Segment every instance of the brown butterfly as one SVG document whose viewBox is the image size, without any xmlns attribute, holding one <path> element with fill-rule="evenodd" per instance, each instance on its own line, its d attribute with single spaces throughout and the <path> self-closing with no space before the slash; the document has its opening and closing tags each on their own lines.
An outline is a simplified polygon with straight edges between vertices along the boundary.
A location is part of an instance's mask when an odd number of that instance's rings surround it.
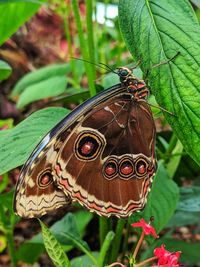
<svg viewBox="0 0 200 267">
<path fill-rule="evenodd" d="M 17 214 L 23 217 L 40 217 L 48 212 L 76 200 L 82 205 L 100 215 L 107 216 L 127 217 L 132 213 L 144 208 L 156 170 L 155 149 L 155 126 L 151 111 L 146 100 L 148 90 L 145 83 L 134 76 L 131 69 L 124 67 L 116 69 L 121 82 L 113 86 L 88 100 L 75 109 L 52 129 L 37 146 L 23 167 L 17 184 L 14 203 L 14 209 Z"/>
</svg>

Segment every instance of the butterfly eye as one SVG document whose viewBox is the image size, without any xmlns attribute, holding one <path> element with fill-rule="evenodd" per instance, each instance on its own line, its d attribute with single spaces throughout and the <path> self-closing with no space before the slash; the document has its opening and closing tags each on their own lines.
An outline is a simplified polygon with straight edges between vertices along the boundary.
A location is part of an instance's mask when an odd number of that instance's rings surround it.
<svg viewBox="0 0 200 267">
<path fill-rule="evenodd" d="M 53 181 L 53 177 L 50 171 L 49 170 L 45 170 L 43 173 L 38 176 L 38 186 L 41 188 L 45 188 L 50 185 Z"/>
<path fill-rule="evenodd" d="M 96 156 L 98 156 L 103 147 L 102 145 L 104 142 L 100 137 L 91 132 L 87 132 L 82 134 L 81 134 L 75 144 L 75 153 L 78 158 L 84 160 L 91 160 L 96 158 Z"/>
<path fill-rule="evenodd" d="M 143 159 L 139 159 L 136 163 L 136 171 L 139 176 L 142 176 L 146 174 L 147 170 L 147 162 Z"/>
<path fill-rule="evenodd" d="M 117 161 L 116 163 L 116 161 L 112 159 L 112 160 L 107 161 L 104 166 L 103 169 L 103 174 L 106 178 L 110 179 L 114 178 L 118 171 Z"/>
<path fill-rule="evenodd" d="M 134 174 L 134 167 L 132 161 L 129 159 L 124 159 L 120 164 L 119 169 L 120 175 L 124 178 L 128 178 Z"/>
<path fill-rule="evenodd" d="M 122 68 L 120 69 L 119 70 L 119 75 L 123 77 L 126 77 L 129 73 L 127 69 Z"/>
</svg>

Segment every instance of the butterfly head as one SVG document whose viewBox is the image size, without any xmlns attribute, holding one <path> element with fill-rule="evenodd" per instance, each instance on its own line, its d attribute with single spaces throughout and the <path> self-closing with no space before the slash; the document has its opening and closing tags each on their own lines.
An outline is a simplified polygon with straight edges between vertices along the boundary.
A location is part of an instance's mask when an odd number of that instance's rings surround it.
<svg viewBox="0 0 200 267">
<path fill-rule="evenodd" d="M 125 82 L 126 81 L 128 77 L 132 76 L 132 70 L 126 67 L 121 67 L 117 68 L 117 73 L 120 78 L 121 83 L 122 82 Z"/>
</svg>

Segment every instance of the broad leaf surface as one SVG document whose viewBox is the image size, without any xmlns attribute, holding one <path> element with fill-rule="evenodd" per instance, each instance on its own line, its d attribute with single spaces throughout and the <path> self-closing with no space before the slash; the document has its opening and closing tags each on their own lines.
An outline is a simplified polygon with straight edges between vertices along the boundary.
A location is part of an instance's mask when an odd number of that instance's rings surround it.
<svg viewBox="0 0 200 267">
<path fill-rule="evenodd" d="M 43 1 L 3 1 L 0 5 L 0 15 L 1 13 L 0 20 L 0 27 L 1 31 L 0 38 L 0 45 L 5 41 L 22 25 L 32 16 L 36 13 L 40 6 Z"/>
<path fill-rule="evenodd" d="M 182 188 L 181 191 L 181 197 L 180 202 L 178 208 L 179 211 L 183 211 L 188 212 L 186 211 L 195 212 L 200 212 L 200 187 L 196 186 L 192 186 L 190 187 Z"/>
<path fill-rule="evenodd" d="M 200 163 L 200 104 L 200 84 L 199 80 L 200 74 L 200 29 L 199 24 L 191 5 L 187 0 L 176 1 L 172 0 L 119 0 L 119 18 L 121 30 L 127 45 L 135 60 L 141 60 L 141 66 L 145 77 L 148 69 L 149 74 L 146 80 L 149 84 L 151 89 L 154 94 L 159 105 L 169 111 L 173 112 L 175 116 L 170 115 L 165 112 L 166 117 L 187 151 L 196 162 Z M 167 63 L 165 62 L 177 54 L 178 51 L 179 53 L 174 59 Z M 151 69 L 152 67 L 162 62 L 166 63 Z"/>
<path fill-rule="evenodd" d="M 85 255 L 77 257 L 72 260 L 71 259 L 71 263 L 72 267 L 94 267 L 94 263 L 91 260 L 87 255 Z M 92 255 L 97 259 L 99 255 L 99 253 L 97 252 L 92 252 Z"/>
<path fill-rule="evenodd" d="M 27 87 L 32 86 L 39 83 L 49 79 L 50 78 L 54 76 L 65 76 L 70 70 L 70 65 L 68 64 L 51 64 L 53 65 L 46 66 L 30 72 L 24 76 L 17 82 L 12 91 L 11 96 L 12 97 L 14 97 L 20 95 Z"/>
<path fill-rule="evenodd" d="M 12 69 L 9 64 L 4 61 L 0 60 L 0 81 L 8 78 L 12 72 Z"/>
<path fill-rule="evenodd" d="M 74 248 L 74 246 L 70 240 L 63 237 L 64 236 L 59 233 L 69 232 L 74 236 L 75 236 L 81 240 L 83 240 L 81 238 L 83 235 L 87 225 L 94 215 L 90 213 L 85 211 L 81 211 L 71 214 L 72 213 L 67 213 L 62 219 L 55 223 L 50 227 L 50 230 L 59 242 L 63 245 L 65 245 L 65 251 L 69 251 Z M 44 250 L 43 242 L 41 234 L 38 234 L 30 240 L 26 242 L 21 245 L 17 252 L 17 258 L 27 263 L 33 264 L 38 258 L 39 256 Z M 32 256 L 30 259 L 30 252 Z"/>
<path fill-rule="evenodd" d="M 153 215 L 154 219 L 153 225 L 157 231 L 159 233 L 166 225 L 175 211 L 179 198 L 179 191 L 178 187 L 174 181 L 169 178 L 167 171 L 161 163 L 159 163 L 157 172 L 156 173 L 151 191 L 149 195 L 148 200 L 146 206 L 144 210 L 140 215 L 140 217 L 142 217 L 148 222 Z M 134 215 L 133 214 L 132 219 L 133 221 L 138 220 L 138 217 L 136 220 Z"/>
<path fill-rule="evenodd" d="M 55 77 L 51 77 L 48 79 L 27 87 L 25 91 L 23 91 L 19 98 L 19 100 L 17 103 L 17 108 L 21 109 L 22 108 L 31 103 L 37 100 L 60 95 L 66 91 L 67 79 L 65 76 L 53 76 Z"/>
<path fill-rule="evenodd" d="M 0 136 L 0 174 L 4 173 L 9 170 L 23 164 L 28 158 L 31 153 L 35 147 L 46 133 L 54 126 L 65 116 L 66 116 L 69 111 L 63 108 L 47 108 L 38 111 L 34 113 L 26 119 L 20 123 L 13 129 L 7 130 L 7 134 Z"/>
</svg>

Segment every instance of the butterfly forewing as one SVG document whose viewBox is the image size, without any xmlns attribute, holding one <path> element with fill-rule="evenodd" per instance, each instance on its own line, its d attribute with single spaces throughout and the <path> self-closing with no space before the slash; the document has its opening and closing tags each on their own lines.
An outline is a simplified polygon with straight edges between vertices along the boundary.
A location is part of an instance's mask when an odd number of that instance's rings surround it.
<svg viewBox="0 0 200 267">
<path fill-rule="evenodd" d="M 145 99 L 148 91 L 144 82 L 135 78 L 127 68 L 119 68 L 119 75 L 122 83 L 114 86 L 85 102 L 73 111 L 52 129 L 36 148 L 22 169 L 16 190 L 14 206 L 16 213 L 24 217 L 39 217 L 49 211 L 69 203 L 72 198 L 90 210 L 104 216 L 111 216 L 126 217 L 135 211 L 143 209 L 148 195 L 156 168 L 155 155 L 155 127 L 151 111 Z"/>
</svg>

